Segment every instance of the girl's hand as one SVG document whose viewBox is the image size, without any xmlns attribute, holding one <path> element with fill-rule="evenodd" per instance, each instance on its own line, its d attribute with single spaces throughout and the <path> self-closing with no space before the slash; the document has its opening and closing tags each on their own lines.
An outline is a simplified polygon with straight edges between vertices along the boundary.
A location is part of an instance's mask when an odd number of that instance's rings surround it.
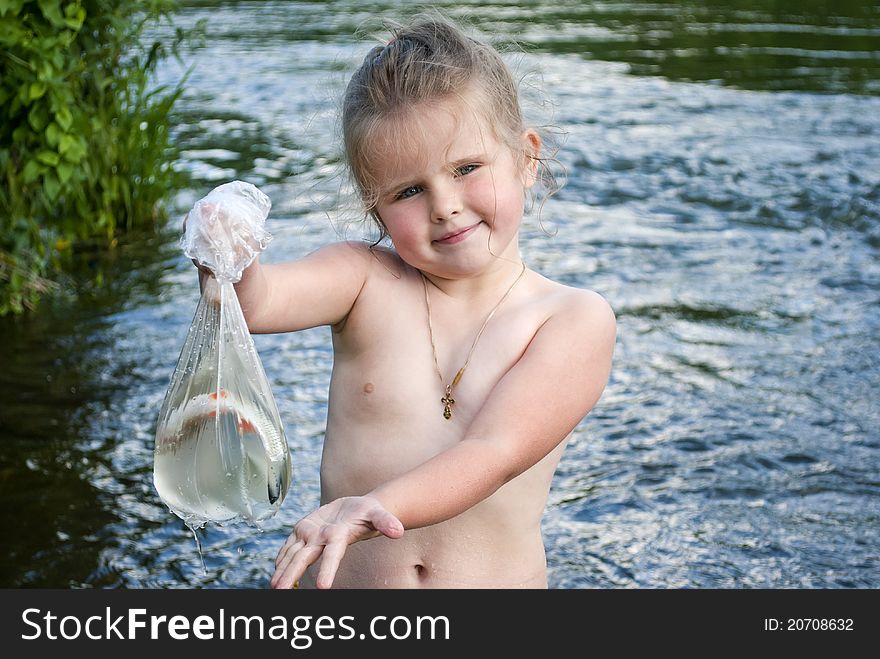
<svg viewBox="0 0 880 659">
<path fill-rule="evenodd" d="M 292 588 L 308 567 L 321 558 L 321 565 L 315 586 L 322 589 L 331 587 L 337 570 L 348 545 L 382 534 L 393 539 L 400 538 L 404 531 L 401 522 L 381 505 L 377 499 L 369 496 L 339 498 L 321 507 L 299 521 L 276 557 L 276 570 L 270 582 L 271 588 Z"/>
<path fill-rule="evenodd" d="M 233 181 L 214 188 L 208 195 L 198 200 L 187 214 L 181 244 L 185 254 L 213 273 L 220 281 L 239 282 L 243 272 L 268 245 L 272 237 L 264 226 L 271 206 L 269 198 L 253 185 L 239 181 Z"/>
<path fill-rule="evenodd" d="M 199 276 L 200 286 L 203 291 L 204 288 L 206 277 L 214 276 L 214 273 L 208 268 L 202 265 L 194 258 L 190 260 L 199 272 Z M 183 236 L 186 232 L 187 221 L 189 218 L 189 212 L 184 217 L 181 229 L 181 233 Z"/>
</svg>

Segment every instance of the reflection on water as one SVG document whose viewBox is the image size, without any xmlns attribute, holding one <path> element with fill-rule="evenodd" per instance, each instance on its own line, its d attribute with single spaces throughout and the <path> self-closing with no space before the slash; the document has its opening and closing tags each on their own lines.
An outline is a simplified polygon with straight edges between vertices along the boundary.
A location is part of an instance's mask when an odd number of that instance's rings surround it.
<svg viewBox="0 0 880 659">
<path fill-rule="evenodd" d="M 534 6 L 516 17 L 521 26 L 514 36 L 544 52 L 579 54 L 591 59 L 627 63 L 632 73 L 639 75 L 658 75 L 677 80 L 716 82 L 752 89 L 879 93 L 880 54 L 877 45 L 880 34 L 880 12 L 876 6 L 857 0 L 829 3 L 806 3 L 793 0 L 700 1 L 608 2 L 577 2 L 573 1 Z"/>
<path fill-rule="evenodd" d="M 131 323 L 168 324 L 168 313 L 153 306 L 165 296 L 160 283 L 163 272 L 175 268 L 176 253 L 163 238 L 142 238 L 134 245 L 123 244 L 116 253 L 96 259 L 83 257 L 82 268 L 63 284 L 61 296 L 44 304 L 38 314 L 16 320 L 2 319 L 0 349 L 0 435 L 4 439 L 0 459 L 2 541 L 7 559 L 0 567 L 0 584 L 43 587 L 81 585 L 100 569 L 99 554 L 109 544 L 128 541 L 114 536 L 112 525 L 125 512 L 119 501 L 142 501 L 155 496 L 150 485 L 150 420 L 136 418 L 158 371 L 165 372 L 164 355 L 151 353 L 131 331 Z M 99 287 L 88 284 L 98 275 L 105 283 Z"/>
<path fill-rule="evenodd" d="M 543 87 L 557 102 L 554 116 L 538 115 L 567 134 L 558 157 L 569 173 L 567 187 L 523 227 L 523 250 L 528 264 L 552 278 L 597 290 L 610 300 L 619 316 L 619 338 L 611 382 L 597 408 L 578 428 L 557 472 L 544 524 L 552 587 L 878 587 L 880 416 L 874 393 L 880 385 L 880 159 L 877 39 L 880 13 L 868 3 L 658 2 L 556 2 L 439 3 L 500 38 L 523 43 L 526 52 L 511 59 L 522 71 L 541 70 Z M 103 271 L 103 285 L 90 288 L 86 272 L 66 284 L 71 291 L 30 318 L 0 322 L 0 464 L 2 541 L 8 559 L 0 570 L 0 585 L 128 587 L 263 587 L 269 579 L 274 555 L 295 520 L 317 503 L 321 436 L 332 355 L 326 330 L 255 338 L 285 423 L 298 478 L 281 511 L 260 533 L 246 526 L 210 527 L 202 534 L 206 576 L 189 532 L 159 501 L 151 482 L 153 436 L 158 410 L 198 298 L 194 273 L 168 232 L 162 239 L 125 244 L 113 258 L 83 266 Z M 209 20 L 206 44 L 190 58 L 195 67 L 174 128 L 193 187 L 171 197 L 178 215 L 219 182 L 240 177 L 261 186 L 272 198 L 270 261 L 305 254 L 325 242 L 361 231 L 336 213 L 341 186 L 334 111 L 347 70 L 369 46 L 353 36 L 364 18 L 396 14 L 410 3 L 189 2 L 181 21 Z M 169 63 L 161 75 L 174 81 L 181 69 Z"/>
</svg>

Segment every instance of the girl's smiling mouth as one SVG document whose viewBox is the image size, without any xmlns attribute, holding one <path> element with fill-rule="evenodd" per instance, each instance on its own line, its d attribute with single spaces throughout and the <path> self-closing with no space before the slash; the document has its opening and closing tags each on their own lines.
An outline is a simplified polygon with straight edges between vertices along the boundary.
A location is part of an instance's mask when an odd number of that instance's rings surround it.
<svg viewBox="0 0 880 659">
<path fill-rule="evenodd" d="M 435 243 L 443 245 L 451 245 L 465 240 L 481 223 L 479 222 L 473 225 L 444 234 L 442 237 L 433 241 Z"/>
</svg>

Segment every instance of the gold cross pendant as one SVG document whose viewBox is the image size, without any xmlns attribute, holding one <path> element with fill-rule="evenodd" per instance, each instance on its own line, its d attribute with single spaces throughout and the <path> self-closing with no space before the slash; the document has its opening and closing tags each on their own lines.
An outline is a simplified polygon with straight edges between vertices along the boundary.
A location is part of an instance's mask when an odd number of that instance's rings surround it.
<svg viewBox="0 0 880 659">
<path fill-rule="evenodd" d="M 440 400 L 444 405 L 444 409 L 443 414 L 444 418 L 448 420 L 451 418 L 452 414 L 451 406 L 456 402 L 452 397 L 452 390 L 450 385 L 446 385 L 446 395 Z"/>
</svg>

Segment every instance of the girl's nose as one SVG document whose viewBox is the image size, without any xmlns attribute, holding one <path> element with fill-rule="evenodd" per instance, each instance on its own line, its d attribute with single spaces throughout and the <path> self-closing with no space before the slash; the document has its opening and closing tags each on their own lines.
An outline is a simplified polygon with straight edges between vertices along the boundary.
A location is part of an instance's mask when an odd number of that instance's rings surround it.
<svg viewBox="0 0 880 659">
<path fill-rule="evenodd" d="M 453 181 L 448 184 L 438 187 L 433 190 L 432 199 L 431 220 L 435 222 L 445 222 L 459 215 L 462 211 L 462 204 L 461 193 L 457 186 Z"/>
</svg>

